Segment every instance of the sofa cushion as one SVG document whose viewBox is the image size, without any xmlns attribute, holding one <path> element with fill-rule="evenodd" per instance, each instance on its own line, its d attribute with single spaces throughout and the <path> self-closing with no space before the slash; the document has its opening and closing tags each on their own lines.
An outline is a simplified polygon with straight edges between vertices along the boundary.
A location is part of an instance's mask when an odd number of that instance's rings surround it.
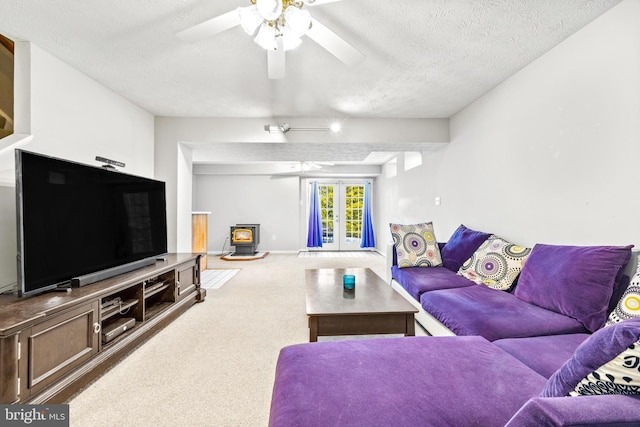
<svg viewBox="0 0 640 427">
<path fill-rule="evenodd" d="M 270 427 L 289 426 L 468 426 L 503 426 L 529 398 L 538 395 L 546 380 L 513 357 L 480 337 L 402 337 L 334 341 L 293 345 L 282 349 L 277 362 L 269 422 Z"/>
<path fill-rule="evenodd" d="M 479 247 L 483 243 L 490 237 L 490 233 L 486 233 L 470 229 L 461 224 L 455 231 L 441 250 L 441 255 L 444 267 L 452 271 L 457 272 L 465 261 L 470 258 Z"/>
<path fill-rule="evenodd" d="M 607 321 L 607 325 L 620 322 L 620 321 L 636 317 L 640 317 L 640 263 L 639 261 L 637 270 L 615 308 L 611 312 Z"/>
<path fill-rule="evenodd" d="M 629 260 L 632 246 L 563 246 L 536 244 L 533 249 L 521 273 L 514 295 L 522 300 L 536 305 L 574 318 L 581 322 L 589 331 L 593 332 L 604 326 L 607 316 L 607 307 L 612 294 L 615 280 L 619 272 Z"/>
<path fill-rule="evenodd" d="M 407 225 L 390 223 L 390 227 L 395 246 L 397 258 L 397 264 L 399 268 L 410 267 L 430 267 L 442 265 L 442 261 L 438 244 L 435 235 L 432 222 Z"/>
<path fill-rule="evenodd" d="M 491 288 L 501 290 L 509 290 L 518 276 L 531 250 L 521 246 L 515 245 L 495 235 L 491 235 L 472 255 L 469 259 L 464 262 L 457 273 L 478 284 L 483 284 Z"/>
<path fill-rule="evenodd" d="M 513 294 L 492 289 L 482 285 L 476 285 L 469 287 L 434 291 L 424 293 L 420 298 L 421 305 L 426 311 L 442 323 L 456 335 L 479 335 L 491 341 L 503 338 L 513 338 L 561 334 L 582 333 L 587 332 L 582 324 L 573 318 L 527 303 L 517 298 Z"/>
<path fill-rule="evenodd" d="M 475 286 L 475 283 L 463 277 L 459 276 L 454 272 L 442 266 L 430 268 L 411 267 L 405 268 L 399 268 L 393 265 L 392 270 L 392 278 L 396 280 L 408 293 L 418 301 L 423 293 L 434 290 L 471 286 Z"/>
<path fill-rule="evenodd" d="M 604 394 L 640 394 L 640 318 L 634 318 L 611 325 L 596 332 L 579 346 L 569 360 L 556 372 L 552 375 L 542 391 L 541 397 L 553 397 Z"/>
<path fill-rule="evenodd" d="M 588 338 L 591 334 L 569 334 L 531 337 L 523 338 L 512 338 L 496 340 L 494 344 L 509 353 L 546 378 L 548 378 L 558 370 L 573 354 L 578 346 Z"/>
</svg>

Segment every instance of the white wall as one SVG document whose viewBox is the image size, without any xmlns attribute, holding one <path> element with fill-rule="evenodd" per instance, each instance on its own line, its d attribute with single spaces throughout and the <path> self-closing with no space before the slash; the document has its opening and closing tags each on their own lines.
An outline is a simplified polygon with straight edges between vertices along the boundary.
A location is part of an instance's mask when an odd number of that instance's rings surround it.
<svg viewBox="0 0 640 427">
<path fill-rule="evenodd" d="M 436 213 L 435 197 L 440 197 L 444 204 L 448 200 L 441 190 L 438 176 L 439 170 L 448 146 L 444 146 L 437 150 L 422 153 L 422 165 L 404 172 L 404 159 L 402 155 L 397 157 L 397 174 L 392 177 L 386 177 L 387 167 L 383 168 L 383 173 L 376 181 L 374 186 L 375 200 L 375 211 L 376 249 L 384 253 L 385 245 L 392 241 L 388 223 L 400 223 L 409 224 L 428 221 L 433 221 Z M 436 226 L 436 237 L 440 238 L 441 234 Z"/>
<path fill-rule="evenodd" d="M 17 279 L 16 248 L 17 250 L 16 229 L 15 189 L 12 187 L 0 186 L 0 290 L 7 288 L 11 288 Z"/>
<path fill-rule="evenodd" d="M 97 164 L 94 160 L 96 155 L 121 161 L 126 164 L 125 172 L 143 176 L 153 177 L 154 173 L 153 152 L 154 148 L 153 116 L 37 47 L 33 45 L 31 67 L 32 106 L 31 113 L 33 141 L 27 149 L 38 152 L 90 164 Z"/>
<path fill-rule="evenodd" d="M 532 245 L 536 242 L 562 244 L 633 244 L 640 248 L 640 201 L 636 195 L 638 162 L 640 151 L 640 28 L 640 0 L 626 0 L 451 118 L 451 144 L 433 155 L 434 163 L 421 166 L 421 171 L 400 172 L 396 178 L 378 180 L 379 199 L 397 200 L 397 206 L 385 207 L 385 218 L 378 222 L 379 232 L 388 232 L 388 220 L 411 222 L 433 220 L 437 237 L 445 241 L 459 224 L 498 234 L 519 244 Z M 442 205 L 435 207 L 432 197 L 437 193 L 442 199 Z M 413 196 L 408 188 L 419 189 Z"/>
<path fill-rule="evenodd" d="M 97 164 L 94 160 L 96 155 L 119 160 L 126 164 L 125 172 L 143 176 L 153 177 L 154 173 L 154 120 L 153 116 L 32 44 L 29 49 L 24 50 L 30 57 L 28 62 L 21 58 L 15 60 L 23 63 L 30 63 L 30 84 L 26 94 L 16 92 L 16 96 L 30 96 L 30 129 L 20 131 L 32 133 L 33 138 L 23 149 L 89 164 Z M 15 189 L 7 186 L 6 182 L 0 193 L 0 210 L 2 217 L 0 224 L 0 289 L 16 282 L 16 260 Z M 0 141 L 2 164 L 11 164 L 15 152 Z M 13 175 L 13 170 L 3 170 L 3 174 Z M 63 241 L 60 248 L 50 250 L 64 250 Z"/>
<path fill-rule="evenodd" d="M 299 197 L 300 179 L 294 176 L 278 177 L 262 176 L 196 175 L 194 181 L 194 210 L 210 212 L 208 224 L 208 251 L 219 254 L 226 242 L 225 252 L 229 250 L 229 242 L 224 240 L 229 236 L 230 226 L 239 223 L 260 223 L 261 240 L 258 247 L 258 251 L 287 251 L 299 249 L 300 232 L 298 212 L 300 208 Z"/>
</svg>

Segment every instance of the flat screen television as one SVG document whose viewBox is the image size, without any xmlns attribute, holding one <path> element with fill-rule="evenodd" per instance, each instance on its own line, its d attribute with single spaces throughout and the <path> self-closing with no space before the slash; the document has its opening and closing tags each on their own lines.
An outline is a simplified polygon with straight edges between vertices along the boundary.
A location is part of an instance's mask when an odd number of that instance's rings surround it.
<svg viewBox="0 0 640 427">
<path fill-rule="evenodd" d="M 140 268 L 155 262 L 156 257 L 167 253 L 166 195 L 164 182 L 94 166 L 87 165 L 16 149 L 16 175 L 18 296 L 26 296 L 69 285 L 80 286 Z"/>
</svg>

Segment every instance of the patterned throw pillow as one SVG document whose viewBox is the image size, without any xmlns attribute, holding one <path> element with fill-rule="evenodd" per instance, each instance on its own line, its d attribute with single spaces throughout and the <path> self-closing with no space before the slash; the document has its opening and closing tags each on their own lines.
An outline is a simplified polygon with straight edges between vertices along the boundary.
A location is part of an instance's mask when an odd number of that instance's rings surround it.
<svg viewBox="0 0 640 427">
<path fill-rule="evenodd" d="M 573 355 L 555 372 L 550 377 L 540 395 L 542 397 L 553 397 L 616 394 L 640 395 L 640 372 L 638 368 L 640 364 L 640 318 L 632 318 L 598 330 L 577 347 Z"/>
<path fill-rule="evenodd" d="M 570 396 L 600 395 L 611 394 L 640 395 L 640 372 L 637 367 L 640 361 L 640 341 L 632 344 L 619 354 L 613 359 L 601 366 L 596 370 L 588 375 L 578 383 L 574 390 L 569 392 Z"/>
<path fill-rule="evenodd" d="M 607 321 L 606 326 L 628 319 L 636 317 L 640 317 L 640 253 L 638 256 L 638 268 L 629 285 L 614 310 L 610 314 Z"/>
<path fill-rule="evenodd" d="M 397 257 L 397 264 L 399 268 L 410 267 L 433 267 L 442 265 L 442 261 L 438 245 L 436 240 L 432 222 L 409 225 L 395 224 L 391 223 L 390 227 L 395 246 Z"/>
<path fill-rule="evenodd" d="M 462 276 L 478 284 L 483 284 L 494 289 L 507 291 L 512 287 L 513 283 L 519 274 L 527 258 L 532 249 L 516 245 L 492 234 L 460 268 L 457 274 Z"/>
</svg>

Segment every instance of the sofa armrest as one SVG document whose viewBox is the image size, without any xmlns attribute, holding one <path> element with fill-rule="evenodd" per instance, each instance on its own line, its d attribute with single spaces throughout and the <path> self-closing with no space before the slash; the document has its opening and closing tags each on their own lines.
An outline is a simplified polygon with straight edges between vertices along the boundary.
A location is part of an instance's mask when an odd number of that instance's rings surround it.
<svg viewBox="0 0 640 427">
<path fill-rule="evenodd" d="M 391 283 L 391 268 L 397 264 L 397 256 L 395 248 L 395 244 L 392 242 L 387 244 L 386 251 L 386 277 L 387 283 Z"/>
<path fill-rule="evenodd" d="M 535 397 L 526 402 L 504 427 L 522 427 L 535 425 L 540 427 L 561 426 L 583 427 L 590 426 L 604 426 L 615 427 L 638 426 L 640 422 L 640 398 L 632 396 L 618 395 L 600 395 L 596 396 L 560 397 L 549 398 Z"/>
</svg>

